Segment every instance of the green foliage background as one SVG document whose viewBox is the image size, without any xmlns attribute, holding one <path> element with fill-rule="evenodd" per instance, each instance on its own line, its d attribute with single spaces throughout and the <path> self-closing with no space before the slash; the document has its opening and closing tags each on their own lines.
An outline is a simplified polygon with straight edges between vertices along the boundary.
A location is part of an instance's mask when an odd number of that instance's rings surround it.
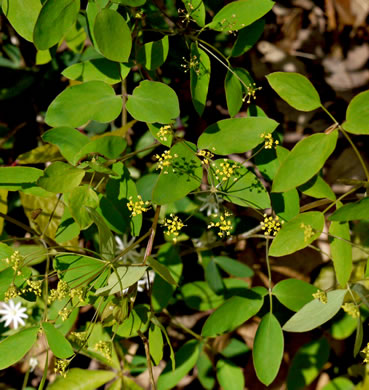
<svg viewBox="0 0 369 390">
<path fill-rule="evenodd" d="M 306 388 L 324 374 L 329 378 L 324 389 L 366 389 L 369 351 L 365 329 L 369 312 L 367 276 L 369 203 L 367 193 L 369 175 L 364 147 L 369 130 L 369 91 L 358 92 L 341 113 L 331 112 L 326 98 L 305 74 L 277 70 L 256 79 L 249 54 L 261 36 L 274 4 L 271 0 L 202 1 L 80 0 L 2 0 L 2 54 L 0 61 L 4 74 L 0 98 L 4 103 L 4 123 L 0 128 L 2 154 L 0 170 L 0 301 L 18 301 L 28 310 L 26 324 L 20 328 L 0 327 L 0 368 L 4 370 L 3 384 L 9 388 L 130 389 L 151 388 L 161 390 L 176 388 L 184 377 L 188 388 L 236 390 L 285 386 L 289 389 Z M 310 125 L 294 144 L 286 140 L 285 119 L 269 102 L 272 98 L 308 115 L 319 112 L 326 127 L 318 132 Z M 349 146 L 363 177 L 349 176 L 343 168 L 332 181 L 325 173 Z M 303 258 L 303 272 L 295 272 L 293 265 Z M 21 382 L 11 375 L 16 369 L 25 375 Z M 343 192 L 336 191 L 338 183 L 346 185 Z M 31 369 L 30 358 L 38 359 Z"/>
</svg>

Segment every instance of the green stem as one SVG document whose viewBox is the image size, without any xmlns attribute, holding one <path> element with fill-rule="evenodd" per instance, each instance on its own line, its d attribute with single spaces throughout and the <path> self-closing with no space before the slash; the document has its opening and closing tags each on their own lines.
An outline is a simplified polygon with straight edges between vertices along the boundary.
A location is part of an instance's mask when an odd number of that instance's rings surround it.
<svg viewBox="0 0 369 390">
<path fill-rule="evenodd" d="M 347 192 L 342 195 L 328 206 L 327 208 L 323 210 L 323 214 L 324 214 L 332 207 L 340 201 L 345 197 L 350 194 L 356 191 L 357 189 L 361 188 L 361 185 L 360 185 L 353 188 Z"/>
<path fill-rule="evenodd" d="M 161 208 L 161 207 L 159 204 L 156 209 L 154 218 L 153 223 L 151 228 L 151 232 L 150 236 L 145 252 L 143 261 L 143 265 L 147 265 L 146 264 L 148 258 L 151 254 L 154 240 L 156 232 L 157 225 Z"/>
<path fill-rule="evenodd" d="M 268 276 L 268 288 L 270 307 L 270 313 L 272 313 L 272 282 L 271 269 L 269 259 L 269 238 L 267 238 L 266 241 L 266 260 Z"/>
<path fill-rule="evenodd" d="M 368 182 L 369 182 L 369 172 L 367 167 L 360 153 L 351 139 L 351 138 L 338 122 L 332 114 L 322 105 L 321 106 L 321 107 L 326 114 L 330 117 L 337 126 L 338 128 L 342 133 L 348 141 L 353 149 L 363 169 Z"/>
</svg>

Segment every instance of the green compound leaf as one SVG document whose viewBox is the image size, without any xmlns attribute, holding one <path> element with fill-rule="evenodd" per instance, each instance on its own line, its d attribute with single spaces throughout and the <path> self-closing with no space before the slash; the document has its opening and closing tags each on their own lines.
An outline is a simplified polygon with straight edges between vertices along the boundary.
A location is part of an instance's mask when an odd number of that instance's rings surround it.
<svg viewBox="0 0 369 390">
<path fill-rule="evenodd" d="M 260 309 L 263 303 L 263 298 L 258 294 L 252 291 L 247 291 L 248 297 L 242 297 L 234 296 L 226 301 L 212 313 L 206 321 L 202 330 L 202 336 L 207 337 L 216 337 L 216 336 L 233 330 L 255 315 Z"/>
<path fill-rule="evenodd" d="M 298 192 L 295 188 L 290 190 L 282 193 L 271 193 L 272 208 L 276 215 L 284 221 L 288 221 L 294 217 L 299 214 L 300 206 L 300 201 Z"/>
<path fill-rule="evenodd" d="M 119 115 L 122 109 L 122 101 L 120 97 L 116 96 L 112 87 L 101 81 L 88 81 L 88 82 L 69 87 L 59 94 L 53 101 L 48 108 L 45 119 L 46 123 L 55 127 L 61 126 L 78 127 L 86 123 L 90 120 L 94 120 L 98 122 L 105 123 L 112 121 Z"/>
<path fill-rule="evenodd" d="M 234 153 L 244 153 L 252 149 L 264 141 L 260 136 L 264 133 L 272 133 L 278 125 L 278 123 L 270 118 L 258 117 L 249 117 L 247 118 L 236 118 L 221 120 L 210 126 L 209 126 L 199 138 L 198 143 L 198 149 L 207 149 L 213 153 L 220 155 L 226 155 Z"/>
<path fill-rule="evenodd" d="M 334 201 L 336 197 L 330 186 L 326 183 L 322 177 L 318 174 L 311 179 L 307 182 L 298 188 L 301 192 L 309 196 L 320 199 L 322 198 L 326 198 Z"/>
<path fill-rule="evenodd" d="M 157 260 L 164 266 L 165 266 L 170 273 L 177 285 L 182 274 L 183 264 L 178 252 L 177 248 L 170 243 L 165 243 L 167 244 L 162 245 L 158 253 Z M 169 283 L 163 279 L 160 275 L 156 275 L 152 288 L 151 301 L 152 299 L 152 306 L 155 311 L 161 310 L 167 306 L 176 288 L 175 286 Z"/>
<path fill-rule="evenodd" d="M 205 108 L 206 104 L 211 72 L 211 65 L 210 60 L 206 52 L 199 48 L 194 42 L 191 46 L 191 61 L 195 61 L 197 64 L 191 67 L 190 68 L 190 82 L 192 101 L 196 111 L 201 116 Z"/>
<path fill-rule="evenodd" d="M 177 286 L 177 282 L 176 281 L 171 274 L 167 267 L 151 257 L 149 257 L 148 260 L 149 264 L 153 270 L 157 273 L 168 283 Z"/>
<path fill-rule="evenodd" d="M 24 356 L 31 348 L 36 341 L 39 328 L 37 327 L 31 327 L 33 328 L 24 329 L 6 338 L 0 342 L 0 369 L 2 370 L 16 363 L 24 357 Z"/>
<path fill-rule="evenodd" d="M 162 359 L 163 357 L 163 349 L 164 345 L 162 333 L 160 327 L 156 326 L 152 323 L 149 330 L 149 345 L 150 353 L 153 359 L 155 364 L 158 365 Z"/>
<path fill-rule="evenodd" d="M 80 390 L 85 390 L 96 389 L 113 379 L 116 375 L 116 373 L 111 371 L 99 370 L 90 370 L 75 368 L 71 368 L 73 369 L 68 370 L 65 378 L 59 375 L 52 384 L 48 386 L 48 390 L 63 390 L 67 389 Z"/>
<path fill-rule="evenodd" d="M 116 250 L 116 242 L 111 231 L 105 222 L 103 218 L 97 211 L 90 207 L 85 205 L 88 211 L 90 216 L 93 221 L 97 226 L 99 234 L 99 239 L 100 253 L 102 258 L 111 261 L 115 258 Z"/>
<path fill-rule="evenodd" d="M 297 110 L 306 111 L 311 111 L 321 106 L 321 103 L 319 95 L 312 83 L 304 76 L 300 74 L 291 72 L 276 72 L 266 76 L 270 85 L 280 97 Z"/>
<path fill-rule="evenodd" d="M 46 142 L 55 145 L 59 148 L 60 152 L 67 161 L 73 165 L 77 164 L 79 157 L 79 153 L 82 148 L 89 143 L 89 138 L 78 131 L 70 127 L 57 127 L 46 132 L 42 135 L 42 139 Z"/>
<path fill-rule="evenodd" d="M 21 191 L 30 190 L 32 188 L 36 189 L 36 181 L 43 175 L 43 171 L 39 169 L 31 167 L 0 167 L 0 174 L 1 180 L 0 185 L 0 189 L 5 189 L 11 191 Z"/>
<path fill-rule="evenodd" d="M 82 82 L 93 81 L 102 81 L 108 84 L 112 85 L 118 83 L 122 80 L 126 78 L 130 70 L 130 66 L 127 64 L 118 64 L 114 62 L 108 60 L 104 58 L 91 59 L 91 60 L 78 63 L 72 65 L 65 69 L 62 73 L 62 75 L 72 80 L 77 80 Z"/>
<path fill-rule="evenodd" d="M 83 185 L 72 189 L 72 191 L 65 195 L 65 201 L 69 209 L 70 213 L 73 218 L 78 224 L 81 230 L 87 229 L 93 222 L 92 218 L 91 218 L 87 208 L 85 206 L 96 208 L 99 203 L 99 199 L 97 195 L 94 190 L 87 185 Z"/>
<path fill-rule="evenodd" d="M 283 326 L 283 330 L 289 332 L 306 332 L 316 328 L 325 323 L 335 316 L 340 309 L 347 291 L 348 290 L 335 290 L 327 293 L 327 303 L 323 303 L 317 299 L 315 299 L 308 303 L 288 320 Z"/>
<path fill-rule="evenodd" d="M 136 304 L 132 311 L 130 312 L 129 317 L 125 319 L 121 325 L 115 324 L 112 329 L 116 333 L 121 337 L 127 338 L 134 337 L 138 336 L 138 331 L 141 331 L 143 333 L 147 331 L 150 321 L 150 309 L 149 305 Z"/>
<path fill-rule="evenodd" d="M 37 182 L 38 185 L 48 191 L 56 193 L 60 193 L 69 192 L 80 184 L 86 172 L 81 169 L 73 167 L 68 164 L 61 162 L 55 162 L 47 167 L 44 172 L 43 176 L 40 177 Z"/>
<path fill-rule="evenodd" d="M 107 286 L 100 288 L 96 291 L 96 295 L 111 295 L 120 292 L 126 288 L 130 287 L 143 277 L 148 267 L 146 266 L 123 266 L 116 268 L 116 272 L 113 272 L 110 276 L 108 280 Z"/>
<path fill-rule="evenodd" d="M 240 30 L 239 31 L 237 39 L 233 47 L 231 56 L 236 57 L 240 56 L 252 48 L 253 46 L 261 36 L 264 30 L 265 23 L 265 19 L 259 19 L 250 25 Z"/>
<path fill-rule="evenodd" d="M 130 29 L 122 16 L 118 12 L 104 7 L 96 16 L 94 24 L 94 36 L 97 47 L 102 54 L 109 60 L 119 62 L 127 62 L 131 53 L 132 43 Z"/>
<path fill-rule="evenodd" d="M 213 366 L 212 362 L 204 351 L 201 351 L 199 355 L 198 362 L 197 360 L 196 366 L 198 373 L 198 379 L 203 387 L 203 388 L 207 390 L 211 390 L 214 388 L 216 380 L 215 379 L 213 373 Z"/>
<path fill-rule="evenodd" d="M 2 2 L 2 9 L 5 16 L 9 21 L 18 34 L 28 41 L 33 42 L 33 31 L 39 14 L 42 6 L 40 0 L 7 0 Z"/>
<path fill-rule="evenodd" d="M 137 56 L 137 61 L 144 66 L 147 70 L 154 70 L 163 64 L 166 60 L 168 55 L 169 47 L 169 40 L 166 34 L 161 40 L 149 42 L 143 45 L 139 50 Z"/>
<path fill-rule="evenodd" d="M 131 216 L 131 213 L 128 209 L 127 204 L 129 201 L 130 196 L 134 202 L 138 200 L 138 194 L 135 183 L 131 178 L 128 170 L 121 162 L 113 164 L 112 169 L 118 175 L 110 178 L 106 186 L 106 197 L 102 197 L 100 201 L 100 207 L 98 210 L 102 215 L 109 227 L 115 231 L 124 233 L 131 230 L 131 235 L 138 236 L 140 232 L 142 223 L 142 214 Z"/>
<path fill-rule="evenodd" d="M 287 382 L 288 389 L 294 390 L 298 390 L 306 387 L 313 382 L 314 379 L 318 376 L 324 365 L 328 361 L 330 348 L 329 344 L 325 337 L 320 339 L 313 341 L 301 347 L 296 354 L 293 359 L 288 373 Z"/>
<path fill-rule="evenodd" d="M 72 25 L 76 22 L 80 7 L 80 0 L 47 0 L 43 5 L 37 19 L 33 33 L 33 41 L 38 50 L 45 50 L 55 45 L 61 40 Z"/>
<path fill-rule="evenodd" d="M 43 322 L 42 325 L 44 331 L 48 342 L 49 347 L 55 356 L 61 359 L 66 359 L 74 354 L 73 348 L 69 342 L 60 331 L 55 328 L 52 324 L 47 322 Z"/>
<path fill-rule="evenodd" d="M 228 4 L 219 11 L 214 17 L 212 21 L 208 26 L 211 29 L 218 31 L 237 31 L 251 24 L 263 16 L 272 9 L 274 2 L 267 0 L 237 0 L 239 1 L 234 1 Z"/>
<path fill-rule="evenodd" d="M 254 273 L 252 269 L 248 266 L 240 262 L 224 256 L 218 256 L 213 258 L 216 264 L 226 272 L 230 274 L 231 275 L 239 277 L 239 278 L 243 278 L 252 277 Z"/>
<path fill-rule="evenodd" d="M 243 99 L 243 92 L 241 83 L 236 75 L 232 72 L 228 71 L 226 75 L 225 82 L 224 86 L 225 90 L 227 106 L 230 116 L 233 117 L 239 112 L 243 104 L 242 97 Z"/>
<path fill-rule="evenodd" d="M 80 159 L 90 153 L 99 154 L 109 159 L 115 159 L 119 157 L 126 147 L 127 143 L 125 139 L 121 137 L 117 136 L 113 136 L 105 135 L 107 136 L 97 138 L 89 142 L 89 143 L 82 147 L 78 154 L 79 159 Z"/>
<path fill-rule="evenodd" d="M 146 0 L 112 0 L 113 3 L 116 3 L 121 4 L 127 6 L 135 7 L 139 7 L 145 4 Z"/>
<path fill-rule="evenodd" d="M 369 210 L 369 196 L 363 199 L 354 203 L 350 203 L 343 206 L 334 212 L 328 219 L 334 221 L 345 222 L 353 220 L 368 220 Z"/>
<path fill-rule="evenodd" d="M 364 91 L 355 96 L 351 101 L 347 109 L 346 116 L 346 121 L 342 124 L 343 129 L 351 133 L 356 134 L 369 134 L 369 91 Z"/>
<path fill-rule="evenodd" d="M 232 390 L 243 390 L 245 385 L 245 381 L 242 369 L 230 361 L 228 360 L 221 359 L 217 361 L 216 370 L 216 376 L 220 385 L 221 385 L 223 389 Z"/>
<path fill-rule="evenodd" d="M 306 182 L 319 172 L 322 167 L 335 148 L 338 136 L 338 131 L 336 130 L 329 134 L 320 133 L 312 135 L 298 142 L 282 163 L 277 172 L 273 181 L 272 192 L 284 192 L 296 187 Z"/>
<path fill-rule="evenodd" d="M 267 313 L 262 319 L 257 330 L 254 341 L 253 352 L 253 360 L 256 373 L 259 380 L 267 386 L 272 383 L 278 373 L 283 356 L 284 346 L 284 341 L 282 329 L 278 321 L 272 313 Z"/>
<path fill-rule="evenodd" d="M 206 12 L 205 5 L 203 0 L 182 0 L 188 13 L 189 13 L 191 17 L 200 27 L 204 27 L 205 26 L 205 22 Z"/>
<path fill-rule="evenodd" d="M 173 202 L 184 197 L 190 192 L 196 189 L 200 186 L 202 177 L 202 165 L 200 160 L 196 155 L 196 149 L 195 145 L 187 141 L 183 141 L 176 144 L 170 149 L 170 153 L 173 157 L 170 167 L 164 167 L 154 188 L 152 201 L 160 205 Z"/>
<path fill-rule="evenodd" d="M 199 346 L 197 340 L 191 340 L 186 343 L 179 349 L 175 355 L 175 370 L 172 370 L 172 363 L 170 362 L 167 364 L 164 370 L 161 374 L 157 382 L 157 386 L 158 390 L 168 390 L 173 389 L 178 382 L 194 367 L 197 361 L 199 354 Z"/>
<path fill-rule="evenodd" d="M 68 283 L 72 289 L 87 282 L 90 286 L 93 285 L 92 281 L 101 275 L 106 268 L 106 263 L 98 259 L 86 256 L 71 254 L 66 254 L 62 255 L 56 255 L 54 262 L 54 268 L 61 274 L 61 279 Z"/>
<path fill-rule="evenodd" d="M 274 239 L 270 247 L 269 255 L 277 257 L 284 256 L 293 253 L 306 247 L 312 243 L 316 239 L 320 236 L 324 226 L 324 215 L 320 212 L 312 211 L 297 215 L 297 216 L 282 225 L 282 228 Z"/>
<path fill-rule="evenodd" d="M 303 306 L 314 299 L 312 294 L 317 292 L 318 289 L 314 286 L 308 283 L 301 280 L 295 279 L 287 279 L 280 282 L 275 285 L 272 291 L 273 293 L 281 303 L 289 309 L 296 312 L 300 310 Z"/>
<path fill-rule="evenodd" d="M 128 111 L 134 119 L 145 122 L 166 124 L 170 123 L 179 116 L 179 103 L 177 95 L 171 87 L 163 83 L 145 80 L 144 80 L 134 90 L 132 95 L 128 97 L 126 107 Z"/>
<path fill-rule="evenodd" d="M 222 183 L 218 186 L 219 196 L 228 201 L 241 206 L 265 209 L 270 207 L 270 199 L 268 193 L 263 185 L 255 175 L 245 167 L 240 164 L 236 163 L 232 160 L 220 159 L 211 163 L 211 166 L 209 170 L 209 177 L 210 183 Z M 234 167 L 234 172 L 231 177 L 226 180 L 223 180 L 224 176 L 218 175 L 216 171 L 222 172 L 222 164 L 230 164 L 230 166 Z"/>
<path fill-rule="evenodd" d="M 331 255 L 337 279 L 337 280 L 342 287 L 346 286 L 346 284 L 349 280 L 351 275 L 352 269 L 352 247 L 350 243 L 350 230 L 348 222 L 332 221 L 329 230 L 329 239 L 331 251 Z"/>
</svg>

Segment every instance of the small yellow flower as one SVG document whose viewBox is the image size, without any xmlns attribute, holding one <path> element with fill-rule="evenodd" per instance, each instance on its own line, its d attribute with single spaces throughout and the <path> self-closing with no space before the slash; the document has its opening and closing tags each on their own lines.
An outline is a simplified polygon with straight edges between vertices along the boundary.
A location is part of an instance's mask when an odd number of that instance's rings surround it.
<svg viewBox="0 0 369 390">
<path fill-rule="evenodd" d="M 127 207 L 131 213 L 132 211 L 131 216 L 141 215 L 143 212 L 147 212 L 150 208 L 148 207 L 150 203 L 151 202 L 145 201 L 143 201 L 141 196 L 139 195 L 137 195 L 138 200 L 134 202 L 132 199 L 132 196 L 129 197 L 129 201 L 127 205 Z"/>
<path fill-rule="evenodd" d="M 19 296 L 19 292 L 14 284 L 11 284 L 8 289 L 5 293 L 5 296 L 4 301 L 6 302 L 10 300 Z"/>
<path fill-rule="evenodd" d="M 77 288 L 74 288 L 70 290 L 70 296 L 72 299 L 76 297 L 77 299 L 78 297 L 79 302 L 84 302 L 84 289 L 81 287 Z"/>
<path fill-rule="evenodd" d="M 158 161 L 158 165 L 156 169 L 159 169 L 163 171 L 165 173 L 163 174 L 168 174 L 167 168 L 171 166 L 172 162 L 173 159 L 178 157 L 178 155 L 177 154 L 171 155 L 169 150 L 165 151 L 161 154 L 162 155 L 157 154 L 154 156 Z"/>
<path fill-rule="evenodd" d="M 70 341 L 71 341 L 81 346 L 84 344 L 87 339 L 88 334 L 87 331 L 83 331 L 79 332 L 71 332 L 68 337 Z"/>
<path fill-rule="evenodd" d="M 10 257 L 11 258 L 6 258 L 5 261 L 12 267 L 14 271 L 16 271 L 19 276 L 21 273 L 20 269 L 22 268 L 24 262 L 24 258 L 20 253 L 19 251 L 15 251 Z"/>
<path fill-rule="evenodd" d="M 205 150 L 199 150 L 197 153 L 198 156 L 203 157 L 202 164 L 208 165 L 210 160 L 214 157 L 214 154 L 209 151 Z"/>
<path fill-rule="evenodd" d="M 265 149 L 272 149 L 273 145 L 276 146 L 280 143 L 279 142 L 278 140 L 274 140 L 271 133 L 262 133 L 260 137 L 265 139 L 265 146 L 264 144 Z"/>
<path fill-rule="evenodd" d="M 180 65 L 182 66 L 180 67 L 184 68 L 184 71 L 185 73 L 191 70 L 192 69 L 198 76 L 200 73 L 200 63 L 196 55 L 194 55 L 190 57 L 190 60 L 186 60 L 186 59 L 184 56 L 183 59 L 185 63 Z"/>
<path fill-rule="evenodd" d="M 267 214 L 264 214 L 264 220 L 265 221 L 261 222 L 261 227 L 264 232 L 265 236 L 267 236 L 271 235 L 276 236 L 281 228 L 282 223 L 283 225 L 283 221 L 280 222 L 279 218 L 277 215 L 274 219 L 272 216 L 268 217 Z"/>
<path fill-rule="evenodd" d="M 244 103 L 245 101 L 249 104 L 250 104 L 252 99 L 255 100 L 256 98 L 256 93 L 257 91 L 262 89 L 262 87 L 256 87 L 256 83 L 252 83 L 254 84 L 247 86 L 247 93 L 245 97 L 243 99 Z"/>
<path fill-rule="evenodd" d="M 172 126 L 170 125 L 166 125 L 161 127 L 160 128 L 157 134 L 157 135 L 161 141 L 167 141 L 169 136 L 173 135 Z"/>
<path fill-rule="evenodd" d="M 169 236 L 173 235 L 175 236 L 173 240 L 175 242 L 176 242 L 176 238 L 179 234 L 180 230 L 185 226 L 182 221 L 179 217 L 174 215 L 175 214 L 170 214 L 170 218 L 165 218 L 164 222 L 164 226 L 168 227 L 167 228 L 167 229 L 164 233 Z"/>
<path fill-rule="evenodd" d="M 56 359 L 54 368 L 54 372 L 57 374 L 59 374 L 64 377 L 66 377 L 66 370 L 69 364 L 69 362 L 68 360 L 60 359 Z"/>
<path fill-rule="evenodd" d="M 222 181 L 226 181 L 237 174 L 238 164 L 235 162 L 229 161 L 231 160 L 223 159 L 224 162 L 220 163 L 220 167 L 215 170 L 216 179 Z M 235 177 L 232 179 L 235 181 L 239 178 Z M 212 165 L 215 166 L 215 164 Z"/>
<path fill-rule="evenodd" d="M 100 352 L 109 360 L 111 360 L 112 354 L 112 349 L 111 342 L 103 341 L 98 341 L 100 342 L 96 343 L 94 349 L 99 352 Z"/>
<path fill-rule="evenodd" d="M 328 301 L 326 292 L 319 290 L 317 292 L 312 294 L 312 296 L 316 299 L 318 299 L 321 303 L 326 304 Z"/>
<path fill-rule="evenodd" d="M 67 308 L 64 308 L 58 312 L 58 315 L 61 317 L 62 321 L 66 321 L 69 317 L 71 313 L 71 310 Z"/>
<path fill-rule="evenodd" d="M 27 280 L 27 287 L 26 287 L 22 289 L 22 293 L 31 292 L 32 292 L 37 296 L 41 296 L 42 292 L 42 281 L 37 281 Z"/>
<path fill-rule="evenodd" d="M 57 289 L 54 289 L 50 290 L 50 293 L 48 298 L 48 302 L 49 304 L 55 301 L 56 300 L 61 300 L 68 296 L 70 292 L 70 290 L 69 286 L 66 281 L 61 280 L 58 282 Z"/>
<path fill-rule="evenodd" d="M 355 318 L 359 318 L 360 316 L 360 312 L 358 308 L 355 304 L 351 302 L 352 303 L 346 303 L 342 305 L 342 309 L 352 317 Z"/>
<path fill-rule="evenodd" d="M 366 346 L 362 351 L 361 349 L 361 353 L 364 353 L 365 355 L 365 357 L 363 361 L 364 363 L 368 363 L 369 361 L 369 344 L 368 342 Z"/>
<path fill-rule="evenodd" d="M 215 215 L 215 217 L 219 217 L 219 220 L 215 222 L 210 222 L 209 226 L 208 224 L 208 229 L 214 228 L 218 228 L 219 229 L 218 236 L 221 237 L 230 236 L 233 227 L 230 219 L 226 218 L 232 215 L 226 211 L 223 215 Z"/>
</svg>

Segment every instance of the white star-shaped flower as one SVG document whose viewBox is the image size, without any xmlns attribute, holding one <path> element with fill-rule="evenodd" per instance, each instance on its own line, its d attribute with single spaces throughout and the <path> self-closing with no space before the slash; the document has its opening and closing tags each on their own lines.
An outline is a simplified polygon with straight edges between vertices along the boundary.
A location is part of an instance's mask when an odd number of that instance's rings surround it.
<svg viewBox="0 0 369 390">
<path fill-rule="evenodd" d="M 9 325 L 13 324 L 14 329 L 17 329 L 19 325 L 24 326 L 25 324 L 24 319 L 29 317 L 25 314 L 26 308 L 21 307 L 21 301 L 16 304 L 10 299 L 8 303 L 0 302 L 0 316 L 1 314 L 0 322 L 5 322 L 5 326 L 9 326 Z"/>
</svg>

